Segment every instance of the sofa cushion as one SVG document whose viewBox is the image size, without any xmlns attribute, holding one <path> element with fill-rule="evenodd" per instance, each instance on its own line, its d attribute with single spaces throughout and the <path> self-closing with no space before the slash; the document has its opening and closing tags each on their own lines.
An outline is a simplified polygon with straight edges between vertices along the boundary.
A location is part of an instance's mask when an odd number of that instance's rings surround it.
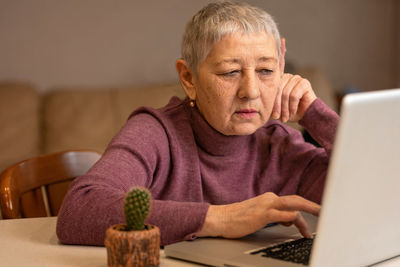
<svg viewBox="0 0 400 267">
<path fill-rule="evenodd" d="M 45 96 L 43 106 L 44 125 L 43 129 L 44 141 L 44 153 L 48 153 L 65 150 L 74 149 L 90 149 L 102 152 L 107 144 L 115 133 L 115 123 L 112 99 L 110 90 L 102 89 L 97 90 L 79 89 L 55 89 Z"/>
<path fill-rule="evenodd" d="M 0 84 L 0 124 L 2 128 L 0 131 L 0 172 L 10 165 L 38 154 L 40 149 L 40 138 L 39 134 L 40 122 L 40 97 L 36 89 L 29 84 L 5 82 Z"/>
</svg>

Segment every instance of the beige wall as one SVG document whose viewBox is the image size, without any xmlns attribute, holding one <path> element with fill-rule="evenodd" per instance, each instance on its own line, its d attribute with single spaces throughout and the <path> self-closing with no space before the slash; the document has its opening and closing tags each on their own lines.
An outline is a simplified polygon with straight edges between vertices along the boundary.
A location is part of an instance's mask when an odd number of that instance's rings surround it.
<svg viewBox="0 0 400 267">
<path fill-rule="evenodd" d="M 68 1 L 40 0 L 22 0 L 18 1 L 0 0 L 0 80 L 19 79 L 32 82 L 42 90 L 48 90 L 56 86 L 113 86 L 171 82 L 177 79 L 174 66 L 175 59 L 179 57 L 180 38 L 186 22 L 193 14 L 208 1 L 204 0 L 190 1 L 185 0 L 143 1 L 121 0 L 117 1 L 95 0 L 72 0 Z M 324 0 L 304 0 L 300 1 L 286 0 L 254 0 L 249 2 L 262 7 L 269 11 L 276 19 L 283 35 L 287 38 L 288 51 L 287 58 L 297 65 L 317 65 L 327 73 L 337 91 L 349 85 L 367 90 L 394 87 L 398 79 L 397 73 L 400 68 L 399 44 L 400 37 L 393 34 L 399 23 L 395 13 L 397 0 L 340 0 L 336 1 Z"/>
<path fill-rule="evenodd" d="M 323 68 L 328 74 L 336 89 L 340 90 L 349 85 L 362 89 L 371 90 L 382 88 L 387 88 L 395 86 L 395 51 L 400 49 L 395 43 L 396 37 L 393 33 L 396 25 L 394 9 L 396 0 L 353 0 L 349 1 L 343 0 L 327 1 L 329 0 L 315 1 L 311 0 L 289 1 L 280 1 L 279 7 L 270 6 L 271 13 L 275 15 L 279 23 L 283 35 L 287 34 L 289 50 L 288 57 L 298 64 L 314 64 Z"/>
</svg>

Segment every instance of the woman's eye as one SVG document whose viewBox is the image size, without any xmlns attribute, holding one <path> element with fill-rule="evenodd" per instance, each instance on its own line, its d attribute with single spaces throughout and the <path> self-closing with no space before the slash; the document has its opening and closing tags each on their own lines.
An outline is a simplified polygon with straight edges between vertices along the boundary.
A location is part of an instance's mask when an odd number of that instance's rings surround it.
<svg viewBox="0 0 400 267">
<path fill-rule="evenodd" d="M 257 71 L 259 74 L 265 75 L 269 75 L 273 73 L 273 70 L 267 69 L 261 69 Z"/>
<path fill-rule="evenodd" d="M 239 70 L 232 70 L 234 71 L 225 72 L 221 74 L 219 74 L 220 76 L 227 77 L 233 77 L 241 73 L 240 72 Z"/>
</svg>

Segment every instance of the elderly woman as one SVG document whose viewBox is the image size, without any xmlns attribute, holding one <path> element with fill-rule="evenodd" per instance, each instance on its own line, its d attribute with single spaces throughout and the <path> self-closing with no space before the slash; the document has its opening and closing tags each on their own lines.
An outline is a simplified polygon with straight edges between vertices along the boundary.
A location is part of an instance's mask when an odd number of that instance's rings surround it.
<svg viewBox="0 0 400 267">
<path fill-rule="evenodd" d="M 182 41 L 182 59 L 177 60 L 176 67 L 183 87 L 188 97 L 183 100 L 174 97 L 163 109 L 141 108 L 133 112 L 126 124 L 111 142 L 101 159 L 87 174 L 74 181 L 65 199 L 58 218 L 57 235 L 63 243 L 103 245 L 106 227 L 124 221 L 122 207 L 125 193 L 133 186 L 145 186 L 151 191 L 154 199 L 151 213 L 147 222 L 159 226 L 163 245 L 187 239 L 204 236 L 241 237 L 256 231 L 271 222 L 280 222 L 286 225 L 294 224 L 304 236 L 309 236 L 307 224 L 299 211 L 318 214 L 327 168 L 338 116 L 316 97 L 309 82 L 298 75 L 284 74 L 285 41 L 281 39 L 275 23 L 265 11 L 245 4 L 226 2 L 210 3 L 197 13 L 187 25 Z M 317 148 L 303 140 L 301 133 L 281 123 L 289 121 L 299 122 L 324 148 Z"/>
</svg>

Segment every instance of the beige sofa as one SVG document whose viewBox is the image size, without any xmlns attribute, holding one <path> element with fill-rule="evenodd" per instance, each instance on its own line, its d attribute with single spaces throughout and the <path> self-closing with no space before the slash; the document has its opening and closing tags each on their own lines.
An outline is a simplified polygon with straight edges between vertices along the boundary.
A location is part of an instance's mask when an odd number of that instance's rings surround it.
<svg viewBox="0 0 400 267">
<path fill-rule="evenodd" d="M 111 139 L 124 123 L 132 111 L 142 105 L 154 107 L 160 107 L 166 104 L 173 95 L 185 98 L 185 93 L 179 84 L 128 88 L 55 88 L 44 94 L 39 93 L 33 85 L 25 83 L 0 82 L 0 172 L 11 164 L 36 155 L 71 149 L 91 149 L 102 152 Z M 321 70 L 317 68 L 307 67 L 296 72 L 310 80 L 316 93 L 326 102 L 333 107 L 335 106 L 331 85 Z"/>
<path fill-rule="evenodd" d="M 0 86 L 0 172 L 11 164 L 36 155 L 71 149 L 91 149 L 102 152 L 111 139 L 124 123 L 132 111 L 142 105 L 157 107 L 165 105 L 172 96 L 176 95 L 183 98 L 185 95 L 179 84 L 172 85 L 126 88 L 56 88 L 45 94 L 40 94 L 34 86 L 24 83 L 2 82 Z"/>
</svg>

